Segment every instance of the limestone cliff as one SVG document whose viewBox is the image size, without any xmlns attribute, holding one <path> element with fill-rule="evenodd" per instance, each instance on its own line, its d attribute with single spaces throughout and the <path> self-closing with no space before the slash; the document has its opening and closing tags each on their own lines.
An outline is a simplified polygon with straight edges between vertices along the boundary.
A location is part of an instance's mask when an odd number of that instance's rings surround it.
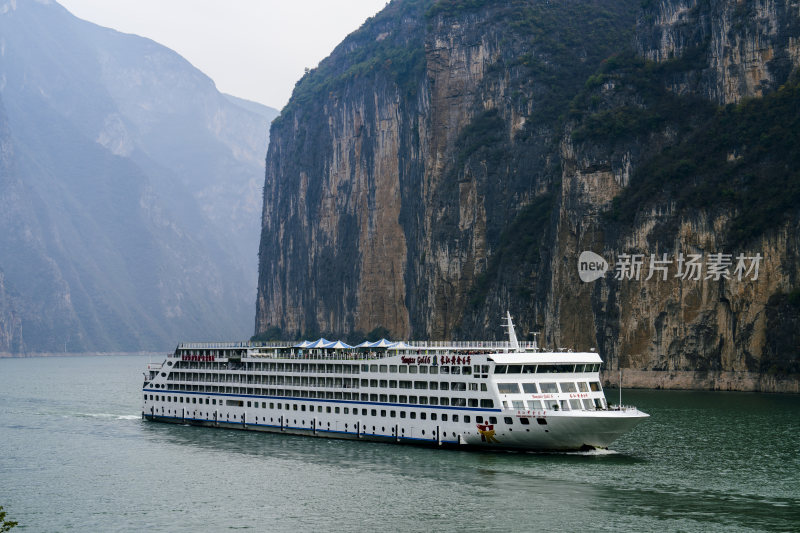
<svg viewBox="0 0 800 533">
<path fill-rule="evenodd" d="M 396 2 L 361 27 L 298 83 L 291 102 L 273 124 L 265 184 L 256 332 L 355 334 L 383 326 L 398 338 L 498 338 L 500 314 L 510 308 L 524 334 L 540 330 L 548 346 L 598 347 L 610 370 L 621 366 L 635 385 L 780 390 L 797 390 L 798 354 L 798 177 L 793 169 L 798 95 L 792 74 L 797 68 L 798 6 L 789 2 L 500 2 Z M 731 254 L 726 276 L 688 277 L 677 270 L 679 257 L 701 256 L 706 269 L 711 254 Z M 608 262 L 610 270 L 594 282 L 580 281 L 577 259 L 582 251 L 593 251 Z M 630 279 L 616 267 L 629 256 L 643 260 L 643 276 Z M 737 254 L 760 258 L 758 277 L 735 270 Z M 646 281 L 652 253 L 664 266 Z M 764 206 L 753 207 L 759 191 L 766 195 Z"/>
</svg>

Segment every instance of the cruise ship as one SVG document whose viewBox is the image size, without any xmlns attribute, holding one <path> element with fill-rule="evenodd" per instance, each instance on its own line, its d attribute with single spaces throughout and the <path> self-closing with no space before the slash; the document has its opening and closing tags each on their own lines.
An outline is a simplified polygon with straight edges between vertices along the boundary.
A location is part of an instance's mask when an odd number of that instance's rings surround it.
<svg viewBox="0 0 800 533">
<path fill-rule="evenodd" d="M 161 364 L 148 364 L 144 379 L 142 418 L 153 421 L 265 432 L 447 447 L 544 451 L 561 451 L 605 448 L 649 415 L 633 407 L 608 406 L 600 381 L 601 356 L 593 352 L 551 351 L 538 347 L 536 342 L 518 342 L 511 316 L 507 313 L 504 324 L 508 331 L 508 341 L 391 342 L 384 339 L 353 346 L 324 339 L 294 343 L 265 342 L 215 343 L 183 343 Z"/>
</svg>

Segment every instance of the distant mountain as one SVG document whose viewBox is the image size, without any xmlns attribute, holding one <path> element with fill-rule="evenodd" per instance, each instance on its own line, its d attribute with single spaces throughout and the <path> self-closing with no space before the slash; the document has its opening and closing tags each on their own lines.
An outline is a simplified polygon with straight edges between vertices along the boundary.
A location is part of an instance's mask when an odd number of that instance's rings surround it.
<svg viewBox="0 0 800 533">
<path fill-rule="evenodd" d="M 262 186 L 269 120 L 272 109 L 221 94 L 211 80 L 174 52 L 145 38 L 120 33 L 78 19 L 54 2 L 21 0 L 0 2 L 0 239 L 0 352 L 163 350 L 184 339 L 216 340 L 246 338 L 252 329 Z"/>
<path fill-rule="evenodd" d="M 280 111 L 274 108 L 255 102 L 237 97 L 229 94 L 223 93 L 223 95 L 227 100 L 233 104 L 243 108 L 250 112 L 258 115 L 265 119 L 269 125 L 280 113 Z"/>
</svg>

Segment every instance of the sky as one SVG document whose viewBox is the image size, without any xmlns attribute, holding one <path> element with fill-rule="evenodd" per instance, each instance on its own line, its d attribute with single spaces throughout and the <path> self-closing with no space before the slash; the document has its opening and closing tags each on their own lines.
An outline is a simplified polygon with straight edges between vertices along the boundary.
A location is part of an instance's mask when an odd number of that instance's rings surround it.
<svg viewBox="0 0 800 533">
<path fill-rule="evenodd" d="M 147 37 L 177 52 L 214 80 L 220 91 L 280 109 L 287 103 L 296 82 L 303 75 L 305 67 L 314 68 L 343 39 L 385 6 L 387 0 L 57 0 L 79 18 L 124 32 Z"/>
</svg>

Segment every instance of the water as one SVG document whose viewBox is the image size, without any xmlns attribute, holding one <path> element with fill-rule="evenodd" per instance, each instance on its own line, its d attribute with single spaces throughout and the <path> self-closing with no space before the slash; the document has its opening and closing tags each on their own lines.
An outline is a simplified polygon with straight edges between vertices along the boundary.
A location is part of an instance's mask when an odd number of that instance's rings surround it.
<svg viewBox="0 0 800 533">
<path fill-rule="evenodd" d="M 623 399 L 653 416 L 612 446 L 609 452 L 559 454 L 463 452 L 372 443 L 318 439 L 150 423 L 140 420 L 141 377 L 147 356 L 0 359 L 0 504 L 20 525 L 12 531 L 213 531 L 247 529 L 257 531 L 349 530 L 418 531 L 674 531 L 797 531 L 800 526 L 800 397 L 756 394 L 653 391 L 625 391 Z"/>
</svg>

